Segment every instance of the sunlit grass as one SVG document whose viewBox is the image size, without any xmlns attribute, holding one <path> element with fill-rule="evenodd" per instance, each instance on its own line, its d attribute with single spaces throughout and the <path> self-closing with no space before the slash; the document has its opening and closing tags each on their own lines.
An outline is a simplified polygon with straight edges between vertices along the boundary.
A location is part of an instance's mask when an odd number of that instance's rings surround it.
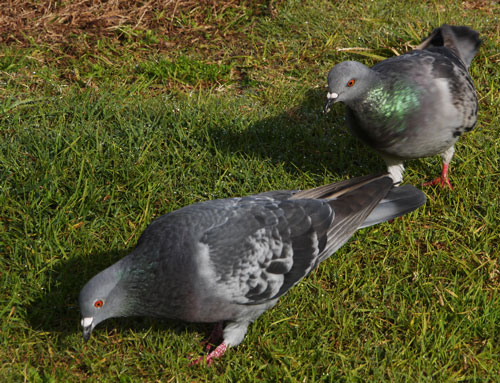
<svg viewBox="0 0 500 383">
<path fill-rule="evenodd" d="M 2 381 L 57 382 L 213 381 L 350 382 L 381 381 L 495 381 L 500 373 L 500 303 L 499 134 L 498 4 L 482 7 L 472 2 L 414 3 L 404 6 L 389 2 L 284 1 L 273 5 L 273 13 L 228 9 L 227 20 L 202 8 L 206 22 L 228 30 L 232 37 L 224 40 L 219 29 L 198 45 L 188 40 L 176 51 L 162 50 L 158 42 L 170 40 L 161 30 L 137 32 L 123 27 L 124 39 L 103 37 L 91 53 L 72 58 L 53 53 L 48 45 L 39 43 L 16 50 L 14 45 L 1 47 L 0 59 L 0 244 L 1 318 L 0 374 Z M 143 230 L 157 216 L 195 202 L 278 189 L 304 188 L 383 170 L 383 161 L 344 131 L 343 108 L 339 106 L 326 116 L 322 114 L 327 71 L 336 62 L 352 58 L 372 65 L 379 58 L 405 52 L 441 22 L 465 24 L 479 30 L 485 42 L 470 68 L 480 99 L 478 127 L 459 141 L 450 172 L 454 191 L 425 188 L 429 200 L 424 207 L 403 218 L 362 231 L 251 326 L 243 343 L 210 368 L 188 367 L 188 357 L 203 354 L 201 343 L 211 326 L 141 318 L 109 320 L 98 327 L 90 341 L 84 345 L 79 326 L 78 291 L 90 277 L 130 251 Z M 406 182 L 420 187 L 441 170 L 437 157 L 407 162 Z M 180 15 L 177 21 L 187 28 L 200 28 L 194 16 Z"/>
</svg>

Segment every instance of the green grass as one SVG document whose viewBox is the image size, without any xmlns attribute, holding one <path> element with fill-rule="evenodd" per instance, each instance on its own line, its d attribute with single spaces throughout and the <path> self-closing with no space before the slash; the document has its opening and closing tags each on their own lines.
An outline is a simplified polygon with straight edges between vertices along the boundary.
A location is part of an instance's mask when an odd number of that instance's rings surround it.
<svg viewBox="0 0 500 383">
<path fill-rule="evenodd" d="M 238 9 L 229 8 L 223 16 L 201 6 L 205 28 L 190 14 L 178 15 L 174 22 L 193 33 L 183 41 L 157 30 L 139 31 L 124 26 L 115 37 L 103 36 L 87 53 L 85 35 L 74 36 L 79 55 L 52 50 L 50 44 L 33 43 L 18 50 L 14 45 L 0 47 L 0 251 L 1 315 L 0 376 L 3 382 L 151 382 L 232 381 L 329 382 L 406 381 L 437 382 L 495 382 L 500 374 L 500 198 L 499 67 L 498 4 L 476 2 L 412 3 L 404 8 L 390 2 L 335 2 L 323 1 L 278 1 L 273 18 L 264 4 L 256 9 L 245 3 Z M 385 169 L 382 160 L 345 132 L 342 107 L 325 116 L 321 113 L 328 69 L 335 63 L 349 58 L 371 64 L 396 52 L 403 53 L 442 22 L 469 25 L 480 32 L 485 41 L 470 70 L 480 98 L 478 127 L 459 141 L 450 172 L 454 191 L 425 188 L 429 200 L 423 208 L 401 219 L 362 231 L 251 326 L 244 342 L 210 367 L 189 367 L 187 357 L 203 354 L 201 342 L 212 326 L 142 318 L 112 319 L 97 327 L 89 343 L 83 344 L 77 300 L 79 290 L 89 278 L 130 251 L 143 230 L 157 216 L 201 200 L 252 194 L 272 189 L 305 188 Z M 440 171 L 439 157 L 407 162 L 405 182 L 420 186 Z M 162 48 L 164 42 L 174 41 L 176 49 Z"/>
<path fill-rule="evenodd" d="M 194 60 L 185 56 L 181 56 L 172 61 L 161 58 L 155 60 L 151 60 L 139 65 L 136 71 L 140 74 L 144 75 L 146 79 L 156 81 L 167 82 L 171 81 L 183 84 L 195 85 L 215 84 L 229 81 L 229 77 L 231 66 L 224 64 L 208 64 L 198 60 Z"/>
</svg>

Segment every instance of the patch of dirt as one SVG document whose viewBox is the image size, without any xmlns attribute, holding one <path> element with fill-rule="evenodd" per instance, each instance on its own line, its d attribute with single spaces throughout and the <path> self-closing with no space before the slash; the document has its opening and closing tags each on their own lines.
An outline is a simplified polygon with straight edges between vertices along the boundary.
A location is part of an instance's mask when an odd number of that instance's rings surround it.
<svg viewBox="0 0 500 383">
<path fill-rule="evenodd" d="M 85 38 L 92 41 L 106 36 L 110 37 L 119 36 L 125 27 L 132 31 L 153 30 L 160 35 L 178 36 L 182 41 L 182 37 L 198 32 L 217 31 L 217 23 L 224 23 L 220 16 L 227 12 L 243 14 L 249 10 L 254 14 L 265 12 L 272 15 L 273 11 L 270 1 L 216 0 L 150 0 L 140 1 L 118 0 L 82 0 L 77 2 L 69 0 L 5 0 L 0 2 L 0 43 L 12 45 L 28 45 L 33 42 L 54 45 L 64 45 L 77 35 L 85 34 Z"/>
<path fill-rule="evenodd" d="M 495 2 L 499 3 L 499 1 L 497 0 L 464 0 L 466 1 L 462 1 L 462 4 L 465 9 L 475 9 L 484 11 L 491 14 L 492 13 L 492 6 L 493 8 Z"/>
</svg>

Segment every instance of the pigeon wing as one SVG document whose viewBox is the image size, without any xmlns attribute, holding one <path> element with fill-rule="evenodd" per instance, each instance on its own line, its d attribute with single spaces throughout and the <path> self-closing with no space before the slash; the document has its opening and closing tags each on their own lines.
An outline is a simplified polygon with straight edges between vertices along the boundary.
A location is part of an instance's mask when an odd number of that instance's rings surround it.
<svg viewBox="0 0 500 383">
<path fill-rule="evenodd" d="M 322 261 L 330 256 L 342 246 L 363 224 L 372 211 L 376 208 L 379 203 L 387 194 L 393 185 L 393 179 L 386 175 L 372 176 L 371 180 L 361 182 L 357 184 L 347 186 L 343 194 L 338 192 L 334 198 L 328 202 L 334 211 L 334 219 L 328 230 L 327 236 L 328 240 L 323 252 L 320 256 L 320 261 Z"/>
<path fill-rule="evenodd" d="M 327 258 L 343 245 L 363 223 L 371 212 L 391 189 L 393 182 L 389 176 L 380 176 L 362 177 L 352 182 L 343 183 L 341 188 L 332 184 L 330 191 L 326 188 L 316 190 L 313 194 L 319 193 L 323 199 L 299 198 L 308 195 L 299 191 L 292 199 L 278 201 L 257 196 L 244 198 L 233 210 L 223 224 L 211 228 L 201 237 L 201 242 L 209 248 L 209 255 L 217 286 L 230 293 L 232 301 L 242 304 L 259 304 L 278 298 L 314 269 L 323 260 Z"/>
<path fill-rule="evenodd" d="M 317 265 L 319 256 L 326 246 L 328 229 L 333 218 L 333 212 L 327 201 L 315 200 L 277 200 L 256 196 L 244 198 L 234 207 L 224 223 L 211 228 L 204 233 L 200 240 L 202 244 L 208 246 L 211 266 L 214 272 L 216 287 L 230 294 L 233 302 L 241 304 L 260 304 L 279 297 L 305 276 Z"/>
</svg>

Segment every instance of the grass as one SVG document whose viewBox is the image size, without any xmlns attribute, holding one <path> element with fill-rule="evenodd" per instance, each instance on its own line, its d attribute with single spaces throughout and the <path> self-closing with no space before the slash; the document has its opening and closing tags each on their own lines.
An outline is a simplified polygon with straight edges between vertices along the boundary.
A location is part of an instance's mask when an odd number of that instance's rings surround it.
<svg viewBox="0 0 500 383">
<path fill-rule="evenodd" d="M 65 35 L 64 47 L 27 28 L 24 38 L 5 42 L 0 48 L 0 249 L 1 317 L 0 374 L 5 382 L 103 382 L 280 381 L 284 382 L 445 381 L 480 382 L 497 381 L 500 370 L 500 301 L 499 134 L 498 3 L 483 1 L 416 3 L 403 7 L 391 2 L 335 2 L 323 1 L 222 2 L 216 10 L 210 4 L 181 8 L 174 14 L 158 12 L 150 23 L 123 25 L 112 33 L 81 29 Z M 469 25 L 480 32 L 485 41 L 470 70 L 480 98 L 478 127 L 459 141 L 451 172 L 454 191 L 424 188 L 429 198 L 425 207 L 395 222 L 359 231 L 351 241 L 291 291 L 251 326 L 244 342 L 210 368 L 188 366 L 187 357 L 202 354 L 201 342 L 212 326 L 142 318 L 114 319 L 100 325 L 87 345 L 82 341 L 77 296 L 85 281 L 132 249 L 142 231 L 155 217 L 194 202 L 288 188 L 305 188 L 385 169 L 380 159 L 345 132 L 341 106 L 325 117 L 321 112 L 328 69 L 337 62 L 351 58 L 372 64 L 385 57 L 404 52 L 442 22 Z M 407 162 L 406 182 L 420 186 L 439 171 L 439 157 Z"/>
</svg>

